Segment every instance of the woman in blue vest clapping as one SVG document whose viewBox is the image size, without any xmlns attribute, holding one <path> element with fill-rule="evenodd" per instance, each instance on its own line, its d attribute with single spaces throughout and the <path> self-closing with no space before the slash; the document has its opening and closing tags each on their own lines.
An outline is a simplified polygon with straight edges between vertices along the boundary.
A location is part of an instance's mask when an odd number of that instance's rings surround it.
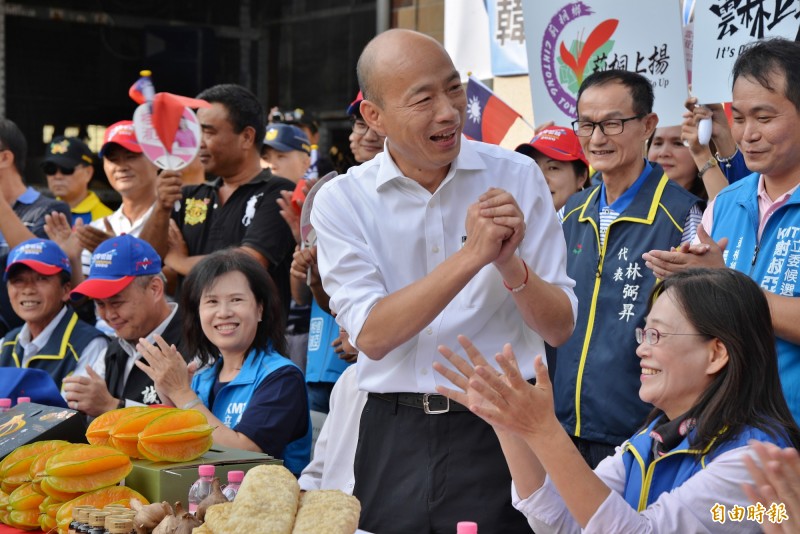
<svg viewBox="0 0 800 534">
<path fill-rule="evenodd" d="M 526 516 L 535 532 L 598 532 L 602 533 L 657 532 L 758 532 L 766 522 L 785 520 L 786 512 L 781 503 L 752 505 L 742 487 L 752 481 L 744 457 L 755 457 L 749 440 L 761 440 L 782 447 L 800 445 L 800 431 L 789 413 L 780 385 L 769 306 L 759 287 L 749 277 L 729 269 L 695 269 L 669 278 L 656 285 L 644 329 L 635 329 L 641 368 L 640 398 L 656 406 L 639 431 L 591 471 L 554 415 L 551 383 L 541 358 L 536 358 L 537 384 L 532 386 L 521 377 L 511 346 L 507 344 L 496 358 L 504 373 L 497 373 L 466 338 L 459 339 L 473 365 L 441 346 L 440 350 L 459 372 L 434 364 L 438 370 L 463 392 L 440 387 L 440 392 L 465 405 L 493 426 L 500 440 L 513 478 L 512 503 Z"/>
<path fill-rule="evenodd" d="M 311 428 L 305 381 L 301 370 L 285 357 L 284 321 L 276 288 L 266 270 L 251 256 L 238 250 L 223 250 L 208 255 L 195 266 L 184 281 L 181 306 L 183 314 L 184 333 L 187 350 L 199 359 L 201 370 L 193 377 L 176 349 L 156 336 L 157 346 L 141 339 L 138 348 L 150 365 L 139 365 L 154 381 L 162 399 L 167 398 L 175 406 L 203 411 L 214 430 L 214 442 L 224 446 L 267 453 L 282 460 L 289 470 L 298 475 L 310 460 Z"/>
</svg>

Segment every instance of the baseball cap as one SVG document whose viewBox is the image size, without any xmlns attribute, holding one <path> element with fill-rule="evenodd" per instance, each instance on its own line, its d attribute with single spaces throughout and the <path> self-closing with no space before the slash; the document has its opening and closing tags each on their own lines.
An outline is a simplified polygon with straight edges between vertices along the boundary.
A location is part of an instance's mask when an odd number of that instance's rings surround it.
<svg viewBox="0 0 800 534">
<path fill-rule="evenodd" d="M 48 276 L 64 271 L 71 274 L 70 262 L 67 256 L 55 242 L 45 239 L 36 238 L 26 241 L 13 248 L 9 255 L 3 279 L 6 283 L 8 279 L 8 273 L 14 266 L 20 264 L 28 267 L 40 274 Z"/>
<path fill-rule="evenodd" d="M 264 146 L 272 148 L 281 152 L 288 152 L 294 150 L 298 150 L 310 155 L 311 149 L 309 139 L 301 129 L 295 126 L 283 123 L 275 123 L 269 125 L 265 135 Z"/>
<path fill-rule="evenodd" d="M 159 256 L 150 244 L 129 234 L 125 234 L 107 240 L 98 245 L 91 257 L 90 269 L 87 279 L 70 292 L 71 298 L 76 299 L 84 296 L 95 299 L 110 298 L 123 290 L 138 276 L 156 275 L 161 272 L 162 264 Z"/>
<path fill-rule="evenodd" d="M 48 146 L 45 157 L 41 164 L 43 169 L 48 163 L 52 163 L 64 168 L 74 168 L 80 164 L 88 165 L 92 165 L 94 161 L 93 154 L 91 150 L 83 141 L 76 137 L 56 136 Z"/>
<path fill-rule="evenodd" d="M 589 164 L 580 145 L 579 139 L 572 130 L 573 129 L 557 126 L 551 126 L 540 131 L 529 143 L 525 143 L 518 146 L 515 151 L 531 156 L 530 147 L 550 158 L 560 161 L 571 161 L 580 160 L 589 167 Z"/>
<path fill-rule="evenodd" d="M 356 114 L 360 115 L 360 104 L 364 99 L 363 94 L 360 89 L 356 97 L 349 105 L 347 109 L 347 114 L 350 115 L 356 115 Z"/>
<path fill-rule="evenodd" d="M 105 132 L 102 146 L 99 153 L 100 157 L 103 157 L 105 152 L 109 145 L 113 143 L 121 146 L 134 153 L 142 153 L 142 149 L 136 137 L 133 122 L 130 120 L 122 120 L 108 127 Z"/>
</svg>

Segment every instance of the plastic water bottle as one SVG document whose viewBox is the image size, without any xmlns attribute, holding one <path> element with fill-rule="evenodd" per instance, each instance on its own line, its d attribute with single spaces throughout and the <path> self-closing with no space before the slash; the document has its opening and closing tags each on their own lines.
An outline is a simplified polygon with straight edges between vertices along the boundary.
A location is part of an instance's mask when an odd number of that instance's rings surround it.
<svg viewBox="0 0 800 534">
<path fill-rule="evenodd" d="M 8 412 L 11 408 L 11 404 L 12 402 L 10 398 L 0 398 L 0 413 Z"/>
<path fill-rule="evenodd" d="M 195 515 L 199 503 L 212 492 L 212 480 L 216 468 L 212 465 L 199 465 L 198 470 L 199 476 L 198 480 L 193 483 L 188 494 L 189 512 Z"/>
<path fill-rule="evenodd" d="M 477 523 L 465 521 L 457 522 L 457 534 L 478 534 L 478 527 Z"/>
<path fill-rule="evenodd" d="M 229 501 L 233 501 L 237 494 L 244 476 L 244 471 L 230 471 L 227 475 L 228 482 L 225 486 L 222 491 L 224 495 Z"/>
</svg>

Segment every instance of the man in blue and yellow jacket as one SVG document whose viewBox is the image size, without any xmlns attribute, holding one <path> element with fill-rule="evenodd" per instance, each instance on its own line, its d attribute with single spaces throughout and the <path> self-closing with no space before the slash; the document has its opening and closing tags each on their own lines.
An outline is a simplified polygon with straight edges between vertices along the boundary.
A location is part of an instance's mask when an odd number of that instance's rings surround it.
<svg viewBox="0 0 800 534">
<path fill-rule="evenodd" d="M 593 74 L 585 79 L 578 94 L 578 119 L 572 123 L 587 158 L 602 180 L 599 185 L 573 195 L 567 202 L 562 223 L 568 251 L 567 273 L 576 283 L 575 291 L 579 304 L 575 329 L 568 341 L 557 349 L 554 388 L 557 416 L 586 460 L 593 468 L 640 427 L 651 408 L 638 398 L 640 368 L 633 329 L 643 324 L 647 306 L 647 296 L 656 280 L 641 258 L 643 253 L 654 248 L 668 248 L 692 239 L 700 219 L 699 199 L 668 179 L 660 166 L 643 159 L 644 144 L 656 127 L 659 118 L 652 111 L 654 95 L 650 82 L 640 75 L 626 71 L 610 70 Z"/>
<path fill-rule="evenodd" d="M 108 340 L 101 332 L 81 320 L 66 302 L 69 298 L 71 270 L 66 254 L 53 241 L 37 238 L 24 242 L 12 249 L 4 275 L 12 307 L 15 313 L 25 321 L 24 325 L 9 331 L 0 343 L 0 367 L 34 368 L 44 370 L 52 377 L 57 387 L 61 389 L 63 379 L 71 374 L 85 375 L 93 371 L 101 376 L 105 372 L 104 358 L 108 345 Z"/>
<path fill-rule="evenodd" d="M 703 215 L 702 227 L 705 231 L 698 234 L 699 242 L 688 248 L 670 252 L 669 247 L 658 247 L 644 256 L 648 265 L 660 278 L 690 267 L 732 268 L 747 274 L 763 289 L 770 305 L 772 322 L 775 331 L 779 370 L 784 395 L 795 420 L 800 421 L 800 296 L 800 152 L 800 93 L 796 89 L 800 84 L 800 43 L 778 38 L 754 42 L 737 59 L 733 69 L 733 135 L 748 168 L 756 172 L 722 190 Z"/>
</svg>

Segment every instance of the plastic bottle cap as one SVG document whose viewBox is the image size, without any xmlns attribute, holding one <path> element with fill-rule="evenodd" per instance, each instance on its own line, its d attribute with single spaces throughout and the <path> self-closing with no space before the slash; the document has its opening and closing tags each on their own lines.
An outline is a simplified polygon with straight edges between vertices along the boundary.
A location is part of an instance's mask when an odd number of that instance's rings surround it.
<svg viewBox="0 0 800 534">
<path fill-rule="evenodd" d="M 227 479 L 229 483 L 241 483 L 244 477 L 244 472 L 242 471 L 230 471 L 229 473 L 228 471 Z"/>
<path fill-rule="evenodd" d="M 30 403 L 31 402 L 31 398 L 29 397 L 18 397 L 17 400 L 17 404 L 23 403 L 26 402 Z"/>
<path fill-rule="evenodd" d="M 478 534 L 478 527 L 477 523 L 464 521 L 457 523 L 457 534 Z"/>
<path fill-rule="evenodd" d="M 10 408 L 12 402 L 10 398 L 0 398 L 0 408 Z"/>
<path fill-rule="evenodd" d="M 198 468 L 198 472 L 201 477 L 204 477 L 213 476 L 215 472 L 215 466 L 211 465 L 200 465 Z"/>
</svg>

